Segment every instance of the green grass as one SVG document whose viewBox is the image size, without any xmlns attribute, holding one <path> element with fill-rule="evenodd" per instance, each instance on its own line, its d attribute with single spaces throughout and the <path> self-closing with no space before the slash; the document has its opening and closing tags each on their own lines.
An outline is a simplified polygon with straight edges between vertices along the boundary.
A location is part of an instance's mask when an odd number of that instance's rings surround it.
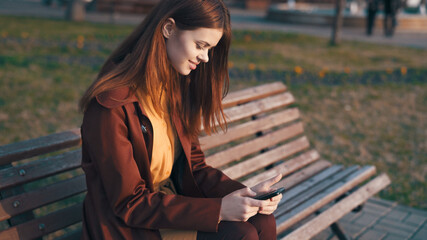
<svg viewBox="0 0 427 240">
<path fill-rule="evenodd" d="M 239 31 L 234 33 L 234 40 L 231 52 L 237 54 L 231 55 L 231 61 L 237 66 L 246 66 L 251 62 L 261 69 L 285 69 L 292 70 L 295 66 L 299 66 L 308 71 L 317 72 L 325 68 L 331 71 L 344 71 L 346 67 L 352 72 L 372 70 L 382 70 L 400 68 L 404 66 L 408 68 L 418 68 L 427 66 L 427 51 L 418 49 L 398 47 L 348 41 L 343 42 L 339 47 L 329 46 L 329 39 L 287 33 L 248 31 Z"/>
<path fill-rule="evenodd" d="M 381 192 L 380 196 L 407 205 L 426 209 L 427 190 L 427 86 L 425 76 L 427 69 L 427 50 L 345 41 L 338 47 L 330 47 L 326 39 L 294 34 L 265 31 L 233 31 L 234 38 L 230 53 L 232 84 L 232 90 L 276 80 L 286 82 L 297 99 L 297 105 L 301 110 L 308 137 L 324 158 L 337 163 L 366 165 L 371 164 L 377 167 L 378 172 L 386 172 L 392 179 L 392 185 L 385 191 Z M 103 62 L 119 43 L 131 32 L 133 27 L 104 24 L 78 23 L 54 20 L 0 16 L 0 144 L 6 144 L 81 126 L 82 115 L 77 110 L 77 100 L 94 79 Z M 297 66 L 302 68 L 303 74 L 294 73 Z M 326 75 L 320 76 L 320 71 Z"/>
<path fill-rule="evenodd" d="M 297 99 L 307 131 L 308 136 L 312 143 L 325 159 L 331 159 L 336 163 L 364 165 L 368 164 L 376 166 L 378 172 L 386 172 L 392 179 L 391 186 L 380 193 L 381 197 L 419 208 L 427 209 L 426 201 L 427 197 L 426 189 L 427 157 L 426 133 L 427 129 L 427 84 L 395 84 L 391 83 L 374 86 L 360 85 L 325 86 L 320 88 L 313 86 L 303 86 L 291 89 Z"/>
</svg>

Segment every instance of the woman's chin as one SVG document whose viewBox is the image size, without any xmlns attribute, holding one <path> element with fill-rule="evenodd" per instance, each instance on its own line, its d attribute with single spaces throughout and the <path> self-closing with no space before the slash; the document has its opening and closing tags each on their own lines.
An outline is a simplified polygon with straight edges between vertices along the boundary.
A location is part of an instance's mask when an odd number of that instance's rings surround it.
<svg viewBox="0 0 427 240">
<path fill-rule="evenodd" d="M 191 73 L 192 69 L 190 68 L 178 68 L 173 66 L 174 70 L 178 72 L 180 75 L 187 76 Z"/>
<path fill-rule="evenodd" d="M 186 76 L 188 76 L 191 72 L 193 70 L 189 69 L 191 70 L 178 71 L 181 75 Z"/>
</svg>

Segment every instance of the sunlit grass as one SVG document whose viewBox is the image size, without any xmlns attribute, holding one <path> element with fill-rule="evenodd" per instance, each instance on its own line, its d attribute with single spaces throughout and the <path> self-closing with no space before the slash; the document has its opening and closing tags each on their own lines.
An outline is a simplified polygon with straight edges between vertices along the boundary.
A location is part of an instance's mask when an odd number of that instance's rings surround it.
<svg viewBox="0 0 427 240">
<path fill-rule="evenodd" d="M 291 90 L 297 98 L 298 105 L 302 112 L 303 119 L 308 137 L 324 158 L 337 163 L 364 165 L 368 164 L 376 166 L 378 172 L 386 172 L 392 178 L 392 185 L 383 192 L 379 196 L 408 205 L 426 209 L 427 190 L 427 146 L 426 142 L 427 128 L 427 84 L 396 84 L 390 83 L 375 86 L 369 85 L 356 85 L 324 86 L 320 87 L 311 85 L 296 87 Z"/>
</svg>

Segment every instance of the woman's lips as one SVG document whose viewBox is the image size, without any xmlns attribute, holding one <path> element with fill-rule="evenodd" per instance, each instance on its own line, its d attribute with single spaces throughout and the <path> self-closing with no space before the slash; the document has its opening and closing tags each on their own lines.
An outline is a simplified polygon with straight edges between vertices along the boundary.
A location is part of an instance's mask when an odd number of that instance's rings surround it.
<svg viewBox="0 0 427 240">
<path fill-rule="evenodd" d="M 197 68 L 197 64 L 191 61 L 189 61 L 190 63 L 190 67 L 193 71 L 194 70 Z"/>
</svg>

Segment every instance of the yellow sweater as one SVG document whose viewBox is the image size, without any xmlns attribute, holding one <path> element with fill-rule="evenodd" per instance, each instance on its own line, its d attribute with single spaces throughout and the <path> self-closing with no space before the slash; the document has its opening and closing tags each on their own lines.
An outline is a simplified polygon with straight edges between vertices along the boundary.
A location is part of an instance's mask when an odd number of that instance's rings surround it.
<svg viewBox="0 0 427 240">
<path fill-rule="evenodd" d="M 161 191 L 167 194 L 177 194 L 173 183 L 170 179 L 170 176 L 174 162 L 180 155 L 182 151 L 182 147 L 178 138 L 170 117 L 167 105 L 164 97 L 163 96 L 161 105 L 163 111 L 156 113 L 151 102 L 147 97 L 142 99 L 141 98 L 141 103 L 144 108 L 153 128 L 153 147 L 150 170 L 152 177 L 155 191 Z M 163 240 L 193 240 L 197 239 L 197 231 L 190 231 L 167 229 L 159 229 Z"/>
<path fill-rule="evenodd" d="M 162 99 L 162 104 L 163 111 L 159 113 L 155 111 L 151 102 L 146 98 L 141 101 L 144 108 L 153 128 L 153 147 L 150 170 L 155 188 L 157 191 L 159 184 L 169 178 L 171 173 L 175 157 L 175 149 L 182 149 L 176 136 L 175 128 L 172 125 L 165 101 Z"/>
</svg>

